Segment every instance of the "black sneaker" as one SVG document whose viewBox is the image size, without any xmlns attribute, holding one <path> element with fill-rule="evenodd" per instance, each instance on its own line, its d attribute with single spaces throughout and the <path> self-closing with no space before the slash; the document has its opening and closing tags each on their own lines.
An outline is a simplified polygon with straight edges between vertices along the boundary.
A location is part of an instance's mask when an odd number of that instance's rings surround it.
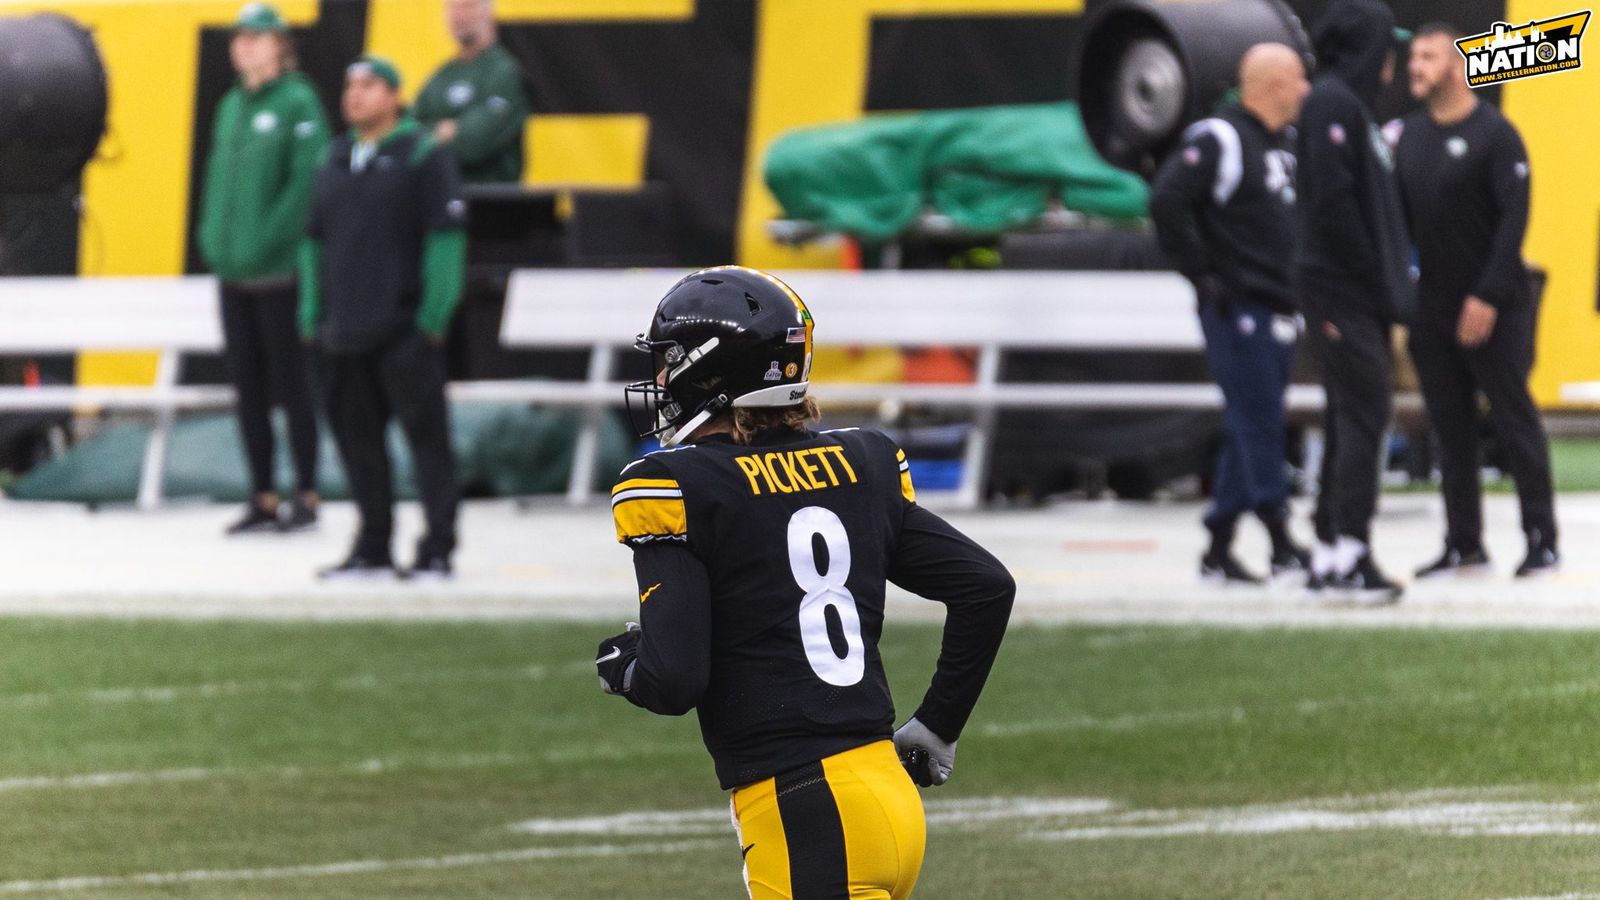
<svg viewBox="0 0 1600 900">
<path fill-rule="evenodd" d="M 450 560 L 446 557 L 435 555 L 420 556 L 410 569 L 406 573 L 406 577 L 413 580 L 436 581 L 445 581 L 452 580 L 454 576 L 453 570 Z"/>
<path fill-rule="evenodd" d="M 1480 575 L 1492 572 L 1492 568 L 1488 557 L 1482 548 L 1464 551 L 1448 544 L 1439 558 L 1415 572 L 1415 578 L 1420 579 Z"/>
<path fill-rule="evenodd" d="M 275 532 L 281 530 L 280 522 L 276 514 L 263 509 L 256 503 L 252 502 L 248 506 L 246 512 L 240 519 L 227 527 L 226 534 L 231 536 L 238 535 Z"/>
<path fill-rule="evenodd" d="M 1312 580 L 1311 559 L 1309 550 L 1291 544 L 1274 551 L 1270 560 L 1270 577 L 1273 582 L 1288 581 L 1303 581 L 1309 588 Z"/>
<path fill-rule="evenodd" d="M 398 580 L 402 576 L 395 568 L 391 560 L 372 560 L 353 554 L 349 558 L 335 566 L 319 570 L 317 576 L 319 580 L 330 582 L 378 582 Z"/>
<path fill-rule="evenodd" d="M 1402 586 L 1390 580 L 1378 569 L 1369 552 L 1364 552 L 1348 573 L 1334 575 L 1325 580 L 1325 591 L 1331 599 L 1363 604 L 1382 605 L 1398 602 L 1403 592 Z"/>
<path fill-rule="evenodd" d="M 289 504 L 286 514 L 282 518 L 280 524 L 282 530 L 290 532 L 313 530 L 318 524 L 318 513 L 317 508 L 297 498 Z"/>
<path fill-rule="evenodd" d="M 1516 578 L 1524 578 L 1553 573 L 1559 570 L 1560 561 L 1559 554 L 1553 544 L 1535 539 L 1530 541 L 1527 556 L 1515 571 Z"/>
<path fill-rule="evenodd" d="M 1216 584 L 1262 585 L 1262 579 L 1246 570 L 1231 554 L 1221 557 L 1203 556 L 1200 563 L 1199 575 L 1202 582 Z"/>
</svg>

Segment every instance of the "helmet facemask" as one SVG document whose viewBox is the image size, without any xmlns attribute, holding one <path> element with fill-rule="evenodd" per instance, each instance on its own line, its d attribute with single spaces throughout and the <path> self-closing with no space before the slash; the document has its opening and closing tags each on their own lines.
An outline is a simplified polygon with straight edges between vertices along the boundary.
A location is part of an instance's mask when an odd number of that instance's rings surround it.
<svg viewBox="0 0 1600 900">
<path fill-rule="evenodd" d="M 649 355 L 654 379 L 630 383 L 625 388 L 625 404 L 630 423 L 639 438 L 655 438 L 665 447 L 674 447 L 728 405 L 728 397 L 716 391 L 720 379 L 710 377 L 697 384 L 696 364 L 721 343 L 716 336 L 690 349 L 675 340 L 651 340 L 642 333 L 635 340 L 634 348 Z"/>
</svg>

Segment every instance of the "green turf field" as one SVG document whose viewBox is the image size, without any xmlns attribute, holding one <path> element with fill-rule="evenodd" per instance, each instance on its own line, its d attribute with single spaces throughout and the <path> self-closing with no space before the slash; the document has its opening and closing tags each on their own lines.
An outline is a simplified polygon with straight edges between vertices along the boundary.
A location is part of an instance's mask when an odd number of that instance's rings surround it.
<svg viewBox="0 0 1600 900">
<path fill-rule="evenodd" d="M 295 624 L 0 620 L 0 894 L 130 897 L 742 897 L 738 851 L 692 719 L 662 720 L 599 693 L 586 661 L 604 627 L 563 624 Z M 1157 897 L 1502 897 L 1600 891 L 1599 634 L 1401 630 L 1360 631 L 1017 627 L 1010 637 L 947 787 L 929 791 L 930 849 L 918 896 L 932 898 Z M 884 655 L 906 710 L 931 670 L 937 630 L 891 624 Z"/>
</svg>

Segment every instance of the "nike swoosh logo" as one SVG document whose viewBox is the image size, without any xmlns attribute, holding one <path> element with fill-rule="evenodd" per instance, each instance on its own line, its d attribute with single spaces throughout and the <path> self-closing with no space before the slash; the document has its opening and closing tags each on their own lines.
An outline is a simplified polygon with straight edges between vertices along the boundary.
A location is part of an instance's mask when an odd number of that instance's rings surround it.
<svg viewBox="0 0 1600 900">
<path fill-rule="evenodd" d="M 742 853 L 741 854 L 742 858 L 746 858 L 753 848 L 754 848 L 755 844 L 753 843 L 742 849 Z"/>
<path fill-rule="evenodd" d="M 613 647 L 609 653 L 596 659 L 595 662 L 598 665 L 619 658 L 623 654 L 619 647 Z"/>
<path fill-rule="evenodd" d="M 641 604 L 647 601 L 651 595 L 661 586 L 661 583 L 657 583 L 645 591 L 640 596 L 640 600 Z"/>
</svg>

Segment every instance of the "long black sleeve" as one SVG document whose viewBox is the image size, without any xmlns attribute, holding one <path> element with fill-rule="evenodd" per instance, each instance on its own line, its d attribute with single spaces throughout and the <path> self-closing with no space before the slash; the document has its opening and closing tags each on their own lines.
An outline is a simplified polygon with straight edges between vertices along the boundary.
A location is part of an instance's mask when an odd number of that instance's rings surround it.
<svg viewBox="0 0 1600 900">
<path fill-rule="evenodd" d="M 1378 279 L 1382 263 L 1361 200 L 1357 181 L 1361 163 L 1359 153 L 1372 152 L 1364 147 L 1369 138 L 1366 124 L 1354 99 L 1313 91 L 1302 106 L 1297 173 L 1297 203 L 1301 246 L 1297 254 L 1302 266 L 1337 272 L 1359 283 Z"/>
<path fill-rule="evenodd" d="M 685 545 L 665 543 L 634 548 L 634 564 L 639 586 L 641 635 L 637 650 L 638 657 L 626 699 L 643 708 L 662 715 L 683 715 L 696 707 L 707 689 L 710 667 L 712 629 L 709 579 L 704 565 Z"/>
<path fill-rule="evenodd" d="M 923 597 L 945 604 L 947 612 L 940 654 L 932 683 L 914 716 L 945 741 L 958 739 L 981 693 L 1005 633 L 1016 590 L 1012 576 L 996 558 L 935 514 L 913 504 L 907 510 L 888 573 L 889 581 Z"/>
<path fill-rule="evenodd" d="M 1216 176 L 1216 167 L 1219 154 L 1216 139 L 1204 132 L 1188 141 L 1164 161 L 1152 183 L 1149 200 L 1150 213 L 1159 244 L 1177 270 L 1192 281 L 1197 281 L 1213 268 L 1200 231 L 1198 209 L 1207 202 Z"/>
<path fill-rule="evenodd" d="M 1520 136 L 1513 127 L 1507 125 L 1496 133 L 1490 152 L 1490 189 L 1498 216 L 1482 271 L 1474 290 L 1476 296 L 1497 307 L 1503 306 L 1522 295 L 1526 276 L 1521 251 L 1529 216 L 1529 172 L 1526 151 Z"/>
</svg>

